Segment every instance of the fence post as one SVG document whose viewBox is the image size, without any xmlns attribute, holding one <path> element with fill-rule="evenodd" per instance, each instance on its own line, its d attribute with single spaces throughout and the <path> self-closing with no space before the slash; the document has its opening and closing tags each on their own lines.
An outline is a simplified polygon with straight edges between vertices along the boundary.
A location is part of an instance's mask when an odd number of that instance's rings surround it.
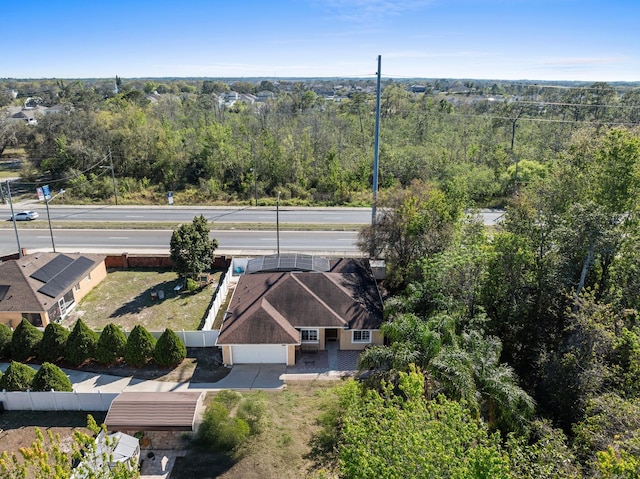
<svg viewBox="0 0 640 479">
<path fill-rule="evenodd" d="M 34 408 L 33 399 L 32 401 L 31 393 L 30 389 L 27 389 L 26 391 L 28 395 L 29 401 L 31 406 L 31 410 L 33 411 L 35 410 Z"/>
<path fill-rule="evenodd" d="M 54 389 L 51 389 L 50 392 L 51 392 L 54 406 L 54 411 L 58 411 L 56 398 L 56 394 Z"/>
</svg>

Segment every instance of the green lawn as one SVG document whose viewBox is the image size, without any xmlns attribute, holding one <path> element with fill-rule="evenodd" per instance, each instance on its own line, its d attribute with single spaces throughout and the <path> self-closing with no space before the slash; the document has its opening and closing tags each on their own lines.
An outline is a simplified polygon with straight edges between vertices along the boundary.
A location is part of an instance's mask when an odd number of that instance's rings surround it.
<svg viewBox="0 0 640 479">
<path fill-rule="evenodd" d="M 111 271 L 104 280 L 79 303 L 62 324 L 71 328 L 79 316 L 91 329 L 100 330 L 110 322 L 121 326 L 129 332 L 135 325 L 140 324 L 150 331 L 162 331 L 168 327 L 176 331 L 198 329 L 209 308 L 215 288 L 221 273 L 217 273 L 216 281 L 194 294 L 186 292 L 179 293 L 173 290 L 180 281 L 176 273 L 166 270 L 143 270 Z M 152 293 L 164 292 L 164 299 L 154 298 Z"/>
</svg>

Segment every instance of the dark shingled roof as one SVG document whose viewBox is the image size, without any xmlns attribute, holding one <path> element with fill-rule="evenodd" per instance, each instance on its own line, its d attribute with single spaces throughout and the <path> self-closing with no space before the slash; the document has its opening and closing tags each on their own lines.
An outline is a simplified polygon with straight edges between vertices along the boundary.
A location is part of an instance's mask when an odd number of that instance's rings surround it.
<svg viewBox="0 0 640 479">
<path fill-rule="evenodd" d="M 383 319 L 381 300 L 373 274 L 357 259 L 335 261 L 330 272 L 296 272 L 256 273 L 240 277 L 219 335 L 217 344 L 300 344 L 298 328 L 379 329 Z"/>
<path fill-rule="evenodd" d="M 46 311 L 75 284 L 105 259 L 103 255 L 86 254 L 37 253 L 28 255 L 20 259 L 7 261 L 0 264 L 0 284 L 9 287 L 4 298 L 0 299 L 0 311 L 16 311 L 24 313 Z M 47 285 L 46 280 L 56 282 L 51 284 L 51 288 L 45 290 L 43 295 L 42 288 Z M 62 272 L 66 270 L 59 278 L 65 280 L 61 283 L 55 280 L 56 275 Z M 66 267 L 75 264 L 71 269 Z M 57 268 L 50 268 L 53 264 Z"/>
<path fill-rule="evenodd" d="M 123 392 L 114 399 L 111 404 L 104 422 L 109 430 L 174 431 L 193 431 L 195 423 L 201 408 L 203 399 L 205 393 L 201 392 Z"/>
</svg>

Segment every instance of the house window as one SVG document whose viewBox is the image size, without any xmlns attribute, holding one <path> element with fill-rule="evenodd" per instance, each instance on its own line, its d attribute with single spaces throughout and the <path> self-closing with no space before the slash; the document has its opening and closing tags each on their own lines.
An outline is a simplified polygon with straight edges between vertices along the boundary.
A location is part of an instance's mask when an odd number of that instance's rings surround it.
<svg viewBox="0 0 640 479">
<path fill-rule="evenodd" d="M 355 330 L 353 331 L 352 332 L 352 343 L 370 343 L 371 341 L 371 332 L 368 330 Z"/>
<path fill-rule="evenodd" d="M 88 283 L 91 279 L 91 277 L 90 273 L 86 275 L 85 279 Z"/>
<path fill-rule="evenodd" d="M 74 290 L 76 291 L 80 291 L 80 284 L 78 283 L 74 286 Z"/>
<path fill-rule="evenodd" d="M 318 343 L 319 341 L 319 333 L 318 329 L 302 329 L 301 332 L 301 341 L 304 343 Z"/>
</svg>

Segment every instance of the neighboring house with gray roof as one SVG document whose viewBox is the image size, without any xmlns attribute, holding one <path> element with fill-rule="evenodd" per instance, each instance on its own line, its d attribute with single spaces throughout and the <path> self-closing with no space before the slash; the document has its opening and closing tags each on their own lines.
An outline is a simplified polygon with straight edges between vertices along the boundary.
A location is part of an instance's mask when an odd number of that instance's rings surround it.
<svg viewBox="0 0 640 479">
<path fill-rule="evenodd" d="M 0 322 L 14 328 L 25 318 L 37 327 L 44 327 L 51 322 L 63 319 L 87 293 L 106 277 L 105 257 L 102 255 L 88 254 L 35 253 L 16 260 L 10 260 L 0 263 Z"/>
<path fill-rule="evenodd" d="M 324 262 L 307 258 L 289 260 L 276 257 L 255 259 L 261 267 L 256 269 L 250 260 L 246 270 L 253 273 L 240 276 L 222 325 L 216 344 L 222 348 L 223 362 L 227 365 L 243 363 L 281 363 L 289 365 L 295 364 L 296 351 L 308 349 L 324 350 L 327 341 L 337 341 L 340 350 L 361 350 L 371 344 L 383 344 L 383 339 L 379 329 L 383 321 L 383 304 L 372 271 L 367 261 L 363 259 L 343 259 Z"/>
</svg>

